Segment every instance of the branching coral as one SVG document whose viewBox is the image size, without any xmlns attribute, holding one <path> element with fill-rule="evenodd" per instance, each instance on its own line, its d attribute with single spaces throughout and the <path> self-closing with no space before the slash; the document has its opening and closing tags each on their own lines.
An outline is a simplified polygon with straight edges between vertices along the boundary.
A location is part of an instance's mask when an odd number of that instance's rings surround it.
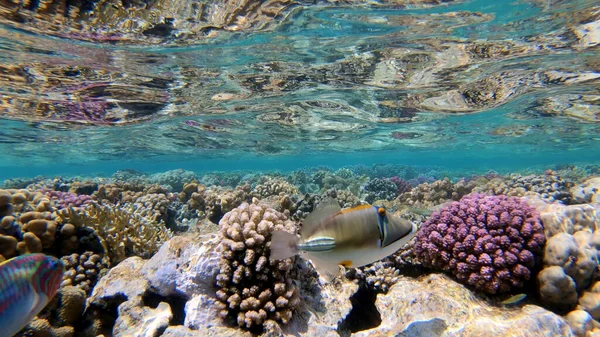
<svg viewBox="0 0 600 337">
<path fill-rule="evenodd" d="M 493 294 L 521 287 L 533 277 L 545 243 L 545 235 L 537 211 L 519 198 L 503 196 L 488 196 L 481 194 L 475 194 L 466 197 L 445 207 L 441 210 L 433 214 L 416 236 L 415 251 L 426 266 L 437 268 L 450 272 L 459 280 L 479 290 Z"/>
<path fill-rule="evenodd" d="M 266 320 L 275 320 L 284 324 L 288 323 L 292 316 L 293 309 L 300 303 L 298 289 L 292 279 L 294 258 L 278 261 L 269 261 L 271 232 L 275 230 L 283 230 L 294 234 L 296 230 L 295 224 L 283 214 L 270 208 L 254 204 L 244 203 L 224 216 L 220 221 L 222 241 L 220 249 L 222 256 L 220 262 L 220 272 L 217 278 L 217 285 L 219 289 L 216 294 L 220 304 L 220 314 L 223 318 L 230 317 L 234 318 L 239 326 L 251 329 L 256 328 L 260 329 Z"/>
<path fill-rule="evenodd" d="M 125 258 L 134 255 L 144 257 L 149 257 L 155 253 L 162 243 L 166 242 L 172 235 L 162 222 L 156 222 L 136 214 L 134 208 L 126 208 L 113 205 L 105 206 L 94 203 L 84 209 L 77 210 L 72 208 L 56 211 L 62 222 L 67 222 L 79 226 L 86 226 L 94 229 L 102 243 L 110 259 L 111 263 L 116 264 Z"/>
</svg>

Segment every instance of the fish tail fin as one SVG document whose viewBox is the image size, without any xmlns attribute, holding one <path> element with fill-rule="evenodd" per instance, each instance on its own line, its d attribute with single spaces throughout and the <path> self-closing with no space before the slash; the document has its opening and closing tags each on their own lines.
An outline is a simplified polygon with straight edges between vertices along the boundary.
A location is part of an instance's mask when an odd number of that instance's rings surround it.
<svg viewBox="0 0 600 337">
<path fill-rule="evenodd" d="M 295 234 L 291 234 L 287 232 L 277 230 L 272 233 L 271 246 L 271 251 L 270 260 L 280 260 L 288 258 L 293 256 L 298 253 L 298 245 L 299 239 Z"/>
<path fill-rule="evenodd" d="M 326 257 L 320 256 L 320 254 L 316 254 L 306 253 L 306 256 L 311 262 L 321 277 L 327 281 L 327 282 L 331 282 L 339 273 L 339 264 L 328 260 Z"/>
</svg>

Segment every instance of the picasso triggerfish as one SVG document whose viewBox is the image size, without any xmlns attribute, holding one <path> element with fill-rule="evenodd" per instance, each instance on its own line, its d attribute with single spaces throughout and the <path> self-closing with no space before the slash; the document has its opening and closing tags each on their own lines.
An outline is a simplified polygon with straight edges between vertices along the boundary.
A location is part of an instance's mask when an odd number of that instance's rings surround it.
<svg viewBox="0 0 600 337">
<path fill-rule="evenodd" d="M 0 263 L 0 336 L 12 337 L 23 328 L 45 307 L 58 291 L 63 278 L 64 266 L 62 262 L 54 257 L 41 254 L 26 254 Z"/>
<path fill-rule="evenodd" d="M 271 260 L 278 260 L 288 258 L 300 252 L 304 253 L 321 275 L 330 280 L 339 272 L 339 265 L 346 267 L 360 267 L 377 261 L 392 254 L 408 242 L 416 234 L 416 225 L 406 220 L 388 213 L 385 208 L 371 205 L 363 205 L 348 209 L 342 211 L 336 199 L 328 199 L 321 202 L 318 208 L 307 216 L 302 225 L 299 239 L 296 235 L 281 231 L 274 231 L 272 235 L 271 248 Z"/>
</svg>

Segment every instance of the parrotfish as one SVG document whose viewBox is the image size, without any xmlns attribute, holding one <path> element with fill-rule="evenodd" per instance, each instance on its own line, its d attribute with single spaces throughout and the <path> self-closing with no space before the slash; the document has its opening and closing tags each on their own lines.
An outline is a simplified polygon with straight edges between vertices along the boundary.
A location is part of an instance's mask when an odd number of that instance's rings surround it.
<svg viewBox="0 0 600 337">
<path fill-rule="evenodd" d="M 62 281 L 64 270 L 63 262 L 53 257 L 42 254 L 28 254 L 16 257 L 0 263 L 0 336 L 13 336 L 28 324 L 49 302 L 56 294 Z"/>
<path fill-rule="evenodd" d="M 336 199 L 328 199 L 321 202 L 318 208 L 307 216 L 302 225 L 300 236 L 281 231 L 272 232 L 271 251 L 271 260 L 278 260 L 291 257 L 301 252 L 311 261 L 321 276 L 329 280 L 333 279 L 339 271 L 339 266 L 350 267 L 360 267 L 382 259 L 394 253 L 408 242 L 416 233 L 417 228 L 415 224 L 387 212 L 384 207 L 369 205 L 363 205 L 348 209 L 342 211 Z"/>
</svg>

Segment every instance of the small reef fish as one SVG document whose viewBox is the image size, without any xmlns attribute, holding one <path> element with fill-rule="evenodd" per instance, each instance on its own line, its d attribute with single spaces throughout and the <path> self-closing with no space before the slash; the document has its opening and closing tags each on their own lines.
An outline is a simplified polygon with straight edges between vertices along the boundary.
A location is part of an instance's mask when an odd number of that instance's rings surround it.
<svg viewBox="0 0 600 337">
<path fill-rule="evenodd" d="M 56 294 L 62 281 L 64 270 L 64 266 L 62 262 L 54 257 L 43 254 L 29 254 L 16 257 L 0 263 L 0 336 L 10 337 L 16 334 L 30 322 L 49 302 Z"/>
<path fill-rule="evenodd" d="M 271 260 L 278 260 L 291 257 L 302 251 L 310 259 L 321 276 L 329 280 L 333 279 L 339 271 L 339 265 L 346 267 L 360 267 L 377 261 L 392 254 L 408 242 L 416 233 L 417 225 L 388 213 L 385 208 L 371 205 L 363 205 L 342 211 L 336 199 L 327 199 L 322 201 L 318 208 L 307 216 L 300 232 L 300 237 L 283 231 L 274 231 L 272 235 L 271 248 Z"/>
<path fill-rule="evenodd" d="M 511 297 L 501 302 L 500 303 L 504 305 L 510 305 L 519 303 L 527 297 L 527 295 L 522 293 L 523 294 L 518 294 Z"/>
</svg>

